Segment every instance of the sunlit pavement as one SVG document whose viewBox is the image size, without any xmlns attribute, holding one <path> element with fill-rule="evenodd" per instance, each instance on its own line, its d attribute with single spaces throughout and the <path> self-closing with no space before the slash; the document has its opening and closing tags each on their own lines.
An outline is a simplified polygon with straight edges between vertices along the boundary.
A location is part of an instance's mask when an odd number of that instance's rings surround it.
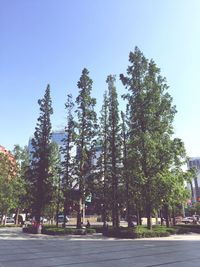
<svg viewBox="0 0 200 267">
<path fill-rule="evenodd" d="M 34 267 L 32 266 L 43 267 L 79 266 L 87 267 L 99 266 L 106 267 L 111 266 L 116 267 L 127 266 L 142 267 L 159 266 L 200 267 L 200 256 L 199 252 L 200 242 L 200 235 L 191 234 L 187 235 L 174 236 L 163 238 L 158 238 L 131 240 L 110 239 L 105 238 L 100 235 L 86 236 L 77 236 L 57 237 L 41 235 L 34 235 L 24 234 L 20 228 L 0 228 L 0 267 Z"/>
</svg>

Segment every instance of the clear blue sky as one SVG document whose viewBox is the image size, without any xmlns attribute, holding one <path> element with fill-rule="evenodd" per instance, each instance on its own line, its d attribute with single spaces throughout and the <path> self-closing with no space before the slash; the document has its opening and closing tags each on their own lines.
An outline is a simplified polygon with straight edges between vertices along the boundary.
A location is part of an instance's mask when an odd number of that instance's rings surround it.
<svg viewBox="0 0 200 267">
<path fill-rule="evenodd" d="M 52 118 L 52 123 L 55 130 L 62 128 L 65 123 L 64 103 L 69 92 L 76 96 L 78 91 L 76 84 L 80 77 L 83 68 L 87 67 L 93 80 L 93 94 L 97 99 L 99 107 L 101 106 L 102 96 L 106 86 L 105 80 L 107 75 L 125 73 L 128 65 L 128 54 L 137 45 L 143 52 L 147 58 L 153 58 L 162 71 L 162 75 L 166 77 L 170 87 L 169 91 L 173 98 L 178 110 L 174 123 L 176 136 L 183 139 L 189 156 L 200 156 L 200 20 L 200 0 L 169 0 L 165 1 L 157 0 L 70 0 L 0 0 L 0 93 L 1 97 L 0 114 L 0 144 L 11 150 L 14 144 L 27 145 L 29 137 L 33 134 L 39 112 L 37 100 L 43 96 L 47 83 L 50 83 L 51 87 L 54 114 Z M 116 82 L 120 96 L 124 89 L 120 82 Z"/>
</svg>

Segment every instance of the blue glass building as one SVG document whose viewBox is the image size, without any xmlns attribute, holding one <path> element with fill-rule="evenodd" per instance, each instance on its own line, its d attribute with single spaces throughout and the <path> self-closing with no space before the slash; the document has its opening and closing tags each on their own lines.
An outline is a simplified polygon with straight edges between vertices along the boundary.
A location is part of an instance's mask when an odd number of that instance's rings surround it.
<svg viewBox="0 0 200 267">
<path fill-rule="evenodd" d="M 66 134 L 64 130 L 59 130 L 61 131 L 53 131 L 52 134 L 52 139 L 51 137 L 52 142 L 56 143 L 60 149 L 64 144 L 64 139 L 66 138 Z M 29 141 L 28 145 L 28 149 L 29 153 L 33 150 L 32 144 L 31 141 L 32 143 L 32 138 L 30 138 Z"/>
</svg>

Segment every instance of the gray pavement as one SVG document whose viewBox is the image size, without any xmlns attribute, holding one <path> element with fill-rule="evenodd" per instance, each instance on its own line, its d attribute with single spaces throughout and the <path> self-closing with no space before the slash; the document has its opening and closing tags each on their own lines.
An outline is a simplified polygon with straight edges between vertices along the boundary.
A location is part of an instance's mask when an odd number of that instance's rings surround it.
<svg viewBox="0 0 200 267">
<path fill-rule="evenodd" d="M 106 267 L 110 266 L 117 267 L 125 266 L 148 267 L 158 266 L 185 267 L 200 267 L 200 257 L 199 253 L 200 241 L 200 235 L 191 234 L 189 235 L 174 236 L 165 238 L 158 238 L 131 240 L 124 240 L 109 238 L 105 238 L 100 235 L 88 236 L 89 237 L 77 236 L 57 237 L 41 235 L 30 235 L 22 233 L 21 228 L 0 228 L 0 267 L 57 267 L 67 266 L 96 267 Z"/>
</svg>

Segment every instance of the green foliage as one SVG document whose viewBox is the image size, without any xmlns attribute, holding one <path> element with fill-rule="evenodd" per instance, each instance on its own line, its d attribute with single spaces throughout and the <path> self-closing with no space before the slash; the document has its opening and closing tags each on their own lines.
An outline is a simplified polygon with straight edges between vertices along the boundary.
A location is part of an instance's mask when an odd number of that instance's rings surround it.
<svg viewBox="0 0 200 267">
<path fill-rule="evenodd" d="M 67 120 L 65 130 L 66 135 L 63 141 L 64 145 L 61 151 L 63 155 L 64 159 L 62 163 L 62 173 L 63 177 L 62 182 L 63 186 L 63 190 L 65 193 L 72 188 L 72 184 L 74 179 L 73 175 L 75 166 L 74 165 L 74 160 L 72 154 L 72 150 L 74 145 L 75 137 L 76 137 L 75 130 L 76 124 L 74 120 L 73 113 L 74 104 L 72 100 L 72 95 L 68 95 L 67 101 L 65 105 L 66 110 L 67 114 Z"/>
<path fill-rule="evenodd" d="M 7 224 L 5 225 L 0 225 L 0 228 L 6 228 L 4 227 L 8 228 L 12 228 L 15 227 L 13 228 L 20 227 L 22 226 L 18 224 L 19 225 L 13 224 Z"/>
<path fill-rule="evenodd" d="M 69 204 L 71 200 L 71 195 L 70 193 L 73 188 L 74 177 L 75 171 L 75 159 L 73 158 L 72 151 L 74 144 L 76 135 L 75 132 L 76 123 L 75 123 L 73 114 L 74 104 L 72 99 L 72 95 L 68 95 L 67 97 L 67 101 L 65 105 L 67 116 L 67 120 L 65 130 L 66 135 L 63 141 L 64 145 L 61 151 L 63 155 L 64 159 L 62 163 L 62 188 L 64 199 L 64 226 L 66 223 L 65 219 L 66 217 L 67 211 L 67 207 L 69 207 Z"/>
<path fill-rule="evenodd" d="M 37 234 L 37 228 L 36 227 L 32 225 L 28 225 L 27 227 L 23 227 L 22 229 L 23 233 Z"/>
<path fill-rule="evenodd" d="M 200 203 L 198 202 L 194 203 L 190 208 L 189 206 L 188 211 L 191 215 L 195 214 L 200 215 Z"/>
<path fill-rule="evenodd" d="M 176 229 L 172 228 L 168 228 L 160 226 L 153 226 L 152 230 L 150 230 L 146 227 L 142 226 L 138 226 L 134 228 L 131 228 L 121 227 L 117 229 L 113 228 L 108 228 L 108 230 L 103 233 L 104 235 L 109 237 L 126 238 L 142 238 L 161 237 L 165 237 L 171 235 L 169 234 L 174 234 L 176 233 Z"/>
<path fill-rule="evenodd" d="M 142 194 L 148 220 L 148 227 L 151 228 L 151 218 L 153 209 L 162 204 L 162 199 L 161 187 L 168 189 L 166 194 L 171 200 L 175 194 L 170 193 L 172 184 L 176 184 L 176 191 L 180 184 L 183 189 L 183 180 L 180 174 L 180 166 L 184 163 L 185 153 L 183 144 L 181 140 L 172 138 L 173 132 L 173 127 L 172 123 L 177 109 L 172 105 L 172 98 L 167 91 L 168 87 L 166 79 L 161 76 L 160 70 L 156 65 L 153 60 L 148 60 L 136 46 L 134 53 L 132 51 L 129 56 L 130 65 L 127 70 L 127 76 L 120 75 L 121 81 L 128 91 L 123 97 L 128 101 L 129 109 L 128 119 L 129 123 L 130 148 L 129 159 L 134 167 L 130 170 L 135 184 L 139 185 L 139 192 Z"/>
<path fill-rule="evenodd" d="M 22 210 L 27 208 L 30 207 L 30 201 L 29 188 L 29 184 L 27 180 L 27 176 L 29 168 L 29 160 L 28 149 L 26 146 L 23 148 L 18 145 L 15 145 L 12 154 L 13 152 L 13 154 L 15 158 L 18 172 L 17 171 L 17 176 L 15 182 L 16 183 L 15 186 L 16 191 L 15 194 L 16 198 L 15 199 L 16 208 L 17 208 L 22 211 Z"/>
<path fill-rule="evenodd" d="M 19 169 L 16 162 L 15 161 L 13 156 L 9 153 L 4 153 L 0 152 L 0 214 L 6 216 L 9 212 L 11 210 L 16 208 L 18 204 L 20 193 L 24 192 L 23 191 L 23 185 L 21 179 L 19 175 Z"/>
<path fill-rule="evenodd" d="M 42 233 L 44 234 L 53 235 L 79 235 L 94 234 L 96 232 L 95 229 L 83 229 L 67 228 L 50 227 L 45 227 L 45 225 L 42 229 Z"/>
<path fill-rule="evenodd" d="M 48 85 L 46 89 L 45 94 L 43 99 L 37 100 L 40 107 L 40 114 L 35 130 L 34 137 L 32 140 L 32 147 L 33 145 L 31 165 L 29 180 L 31 186 L 31 190 L 33 198 L 32 206 L 33 212 L 38 222 L 40 221 L 40 217 L 44 209 L 46 204 L 47 204 L 51 201 L 52 183 L 50 165 L 51 145 L 50 147 L 51 139 L 51 126 L 50 117 L 53 112 L 51 99 L 50 94 L 50 86 Z"/>
<path fill-rule="evenodd" d="M 87 186 L 89 181 L 91 181 L 93 171 L 92 160 L 94 157 L 95 152 L 96 130 L 97 126 L 96 121 L 96 112 L 94 111 L 94 107 L 96 103 L 96 99 L 91 97 L 92 81 L 89 76 L 89 72 L 87 69 L 83 69 L 82 74 L 78 83 L 79 93 L 78 97 L 76 98 L 77 110 L 76 109 L 77 117 L 77 135 L 75 143 L 77 147 L 77 153 L 76 162 L 77 166 L 76 171 L 77 182 L 77 186 L 79 190 L 79 198 L 77 218 L 77 228 L 81 228 L 81 214 L 82 204 L 85 200 L 85 196 L 87 192 Z"/>
<path fill-rule="evenodd" d="M 111 195 L 112 217 L 113 226 L 117 228 L 119 227 L 119 188 L 120 176 L 120 172 L 119 168 L 121 160 L 120 155 L 121 157 L 120 136 L 120 128 L 119 117 L 118 100 L 117 93 L 115 85 L 115 76 L 109 75 L 106 81 L 108 84 L 108 111 L 109 109 L 108 118 L 108 154 L 108 158 L 107 160 L 110 167 L 108 169 L 108 174 L 110 179 Z"/>
<path fill-rule="evenodd" d="M 46 204 L 44 212 L 44 216 L 50 219 L 54 218 L 56 213 L 60 206 L 63 201 L 63 193 L 61 189 L 61 161 L 59 149 L 58 145 L 55 143 L 51 143 L 50 146 L 51 150 L 50 157 L 49 173 L 50 171 L 49 181 L 52 186 L 50 187 L 50 191 L 48 192 L 49 196 L 50 202 Z"/>
<path fill-rule="evenodd" d="M 71 94 L 67 96 L 67 101 L 65 105 L 67 117 L 65 131 L 66 135 L 62 152 L 64 159 L 61 165 L 59 151 L 55 144 L 51 144 L 51 126 L 50 117 L 53 112 L 50 94 L 50 88 L 48 84 L 43 100 L 39 100 L 40 113 L 32 142 L 33 149 L 30 167 L 27 151 L 15 145 L 14 154 L 17 162 L 15 171 L 6 157 L 2 156 L 0 163 L 0 212 L 5 213 L 12 208 L 31 207 L 38 222 L 42 214 L 52 217 L 61 210 L 60 203 L 63 202 L 65 215 L 71 199 L 76 202 L 77 212 L 77 228 L 81 228 L 81 220 L 83 205 L 88 195 L 92 195 L 92 201 L 102 213 L 102 219 L 105 224 L 108 217 L 112 217 L 113 228 L 118 228 L 120 211 L 125 211 L 129 226 L 131 226 L 131 215 L 137 214 L 138 219 L 146 213 L 149 231 L 144 228 L 128 229 L 120 229 L 119 235 L 155 236 L 166 235 L 169 231 L 158 228 L 152 230 L 151 216 L 159 210 L 165 209 L 166 216 L 189 197 L 189 193 L 185 186 L 185 181 L 190 183 L 194 175 L 194 169 L 184 173 L 181 168 L 187 159 L 184 145 L 181 139 L 173 137 L 173 122 L 176 112 L 176 108 L 173 104 L 172 98 L 168 92 L 168 85 L 160 70 L 152 59 L 148 60 L 137 47 L 129 55 L 129 64 L 126 75 L 121 74 L 120 78 L 127 91 L 122 97 L 126 102 L 126 114 L 122 112 L 120 118 L 117 92 L 115 84 L 115 76 L 109 75 L 106 81 L 109 89 L 105 91 L 99 124 L 99 129 L 97 137 L 97 122 L 95 109 L 96 99 L 91 96 L 93 80 L 89 77 L 89 72 L 85 67 L 77 84 L 79 91 L 76 101 L 76 109 L 77 121 L 75 122 L 73 111 L 74 105 Z M 93 165 L 97 143 L 101 153 L 97 165 Z M 119 233 L 116 229 L 110 229 L 110 235 Z M 200 213 L 198 205 L 193 208 L 194 212 Z M 72 156 L 72 150 L 76 146 L 77 154 Z"/>
<path fill-rule="evenodd" d="M 199 235 L 200 231 L 200 225 L 194 224 L 181 224 L 179 225 L 178 225 L 175 227 L 176 231 L 178 234 L 191 233 L 198 233 Z"/>
</svg>

